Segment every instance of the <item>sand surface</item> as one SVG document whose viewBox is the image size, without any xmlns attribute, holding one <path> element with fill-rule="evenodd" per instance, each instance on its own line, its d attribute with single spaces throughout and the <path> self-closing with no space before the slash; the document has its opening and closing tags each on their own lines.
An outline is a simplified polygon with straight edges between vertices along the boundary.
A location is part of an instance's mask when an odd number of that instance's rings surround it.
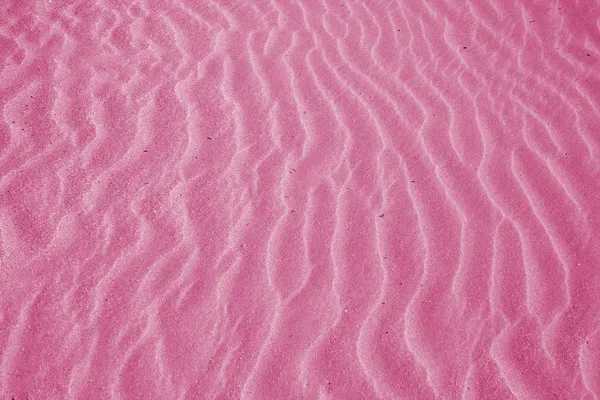
<svg viewBox="0 0 600 400">
<path fill-rule="evenodd" d="M 131 0 L 3 0 L 0 9 L 0 400 L 203 399 L 295 400 L 300 399 L 468 399 L 599 400 L 600 389 L 600 1 L 432 0 Z"/>
</svg>

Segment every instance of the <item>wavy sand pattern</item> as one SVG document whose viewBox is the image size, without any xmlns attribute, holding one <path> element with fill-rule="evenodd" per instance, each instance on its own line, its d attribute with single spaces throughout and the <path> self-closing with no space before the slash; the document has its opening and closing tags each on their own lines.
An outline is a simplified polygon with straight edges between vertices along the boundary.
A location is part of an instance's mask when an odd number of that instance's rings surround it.
<svg viewBox="0 0 600 400">
<path fill-rule="evenodd" d="M 600 399 L 600 1 L 406 0 L 375 1 L 287 0 L 226 1 L 6 0 L 0 6 L 0 300 L 0 399 Z"/>
</svg>

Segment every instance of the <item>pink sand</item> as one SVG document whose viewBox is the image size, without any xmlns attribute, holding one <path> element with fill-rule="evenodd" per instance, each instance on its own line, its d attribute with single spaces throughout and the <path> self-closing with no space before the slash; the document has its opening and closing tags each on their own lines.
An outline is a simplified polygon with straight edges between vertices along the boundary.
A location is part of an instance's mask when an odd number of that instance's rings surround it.
<svg viewBox="0 0 600 400">
<path fill-rule="evenodd" d="M 0 6 L 0 400 L 9 399 L 541 399 L 600 399 L 600 1 L 408 0 L 373 1 L 287 0 L 155 0 L 129 1 L 5 0 Z"/>
</svg>

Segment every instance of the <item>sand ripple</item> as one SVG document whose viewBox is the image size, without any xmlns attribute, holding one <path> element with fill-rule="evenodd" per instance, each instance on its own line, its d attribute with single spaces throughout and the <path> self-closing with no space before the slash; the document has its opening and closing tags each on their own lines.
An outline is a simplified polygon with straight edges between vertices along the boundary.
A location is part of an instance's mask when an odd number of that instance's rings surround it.
<svg viewBox="0 0 600 400">
<path fill-rule="evenodd" d="M 17 399 L 600 399 L 600 274 L 600 24 L 600 2 L 404 1 L 257 0 L 248 2 L 176 0 L 113 1 L 7 0 L 0 7 L 0 338 L 0 398 Z"/>
</svg>

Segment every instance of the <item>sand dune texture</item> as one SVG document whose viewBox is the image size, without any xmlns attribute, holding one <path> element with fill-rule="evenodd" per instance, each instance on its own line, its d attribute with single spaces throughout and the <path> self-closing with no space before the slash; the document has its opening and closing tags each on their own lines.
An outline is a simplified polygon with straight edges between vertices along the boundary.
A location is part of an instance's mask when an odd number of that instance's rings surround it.
<svg viewBox="0 0 600 400">
<path fill-rule="evenodd" d="M 0 7 L 0 399 L 260 399 L 565 399 L 600 400 L 600 1 L 430 0 L 140 0 L 4 0 Z"/>
</svg>

